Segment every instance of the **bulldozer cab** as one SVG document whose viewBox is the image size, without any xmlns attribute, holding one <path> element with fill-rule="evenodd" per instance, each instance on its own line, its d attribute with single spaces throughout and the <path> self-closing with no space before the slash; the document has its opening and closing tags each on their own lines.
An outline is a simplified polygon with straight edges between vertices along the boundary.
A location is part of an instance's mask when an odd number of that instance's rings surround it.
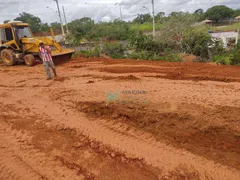
<svg viewBox="0 0 240 180">
<path fill-rule="evenodd" d="M 0 38 L 1 43 L 0 41 L 1 44 L 5 44 L 5 43 L 13 40 L 14 38 L 13 39 L 12 29 L 9 27 L 1 29 L 0 28 L 1 40 Z"/>
<path fill-rule="evenodd" d="M 0 25 L 0 47 L 4 47 L 13 49 L 17 51 L 21 51 L 22 50 L 22 46 L 21 39 L 24 38 L 30 38 L 32 37 L 32 33 L 30 29 L 27 24 L 21 22 L 15 21 L 16 22 L 11 22 L 6 24 Z"/>
<path fill-rule="evenodd" d="M 14 29 L 15 32 L 17 37 L 20 38 L 32 38 L 33 36 L 31 31 L 29 27 L 27 26 L 15 26 Z"/>
</svg>

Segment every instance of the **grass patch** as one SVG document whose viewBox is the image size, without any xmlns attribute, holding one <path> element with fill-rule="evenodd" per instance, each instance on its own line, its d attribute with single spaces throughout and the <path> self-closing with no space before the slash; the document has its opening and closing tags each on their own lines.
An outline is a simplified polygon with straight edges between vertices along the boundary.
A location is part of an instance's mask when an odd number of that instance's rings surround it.
<svg viewBox="0 0 240 180">
<path fill-rule="evenodd" d="M 228 31 L 233 30 L 240 29 L 240 23 L 236 23 L 229 25 L 225 25 L 225 27 L 223 26 L 224 27 L 219 26 L 221 27 L 217 27 L 215 26 L 216 27 L 213 26 L 211 30 L 216 31 Z"/>
</svg>

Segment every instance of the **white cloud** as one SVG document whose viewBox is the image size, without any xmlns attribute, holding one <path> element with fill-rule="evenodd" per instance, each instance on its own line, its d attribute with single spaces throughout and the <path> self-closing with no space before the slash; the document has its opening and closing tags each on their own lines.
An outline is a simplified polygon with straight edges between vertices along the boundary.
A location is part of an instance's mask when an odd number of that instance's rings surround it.
<svg viewBox="0 0 240 180">
<path fill-rule="evenodd" d="M 127 21 L 135 18 L 138 14 L 143 13 L 147 13 L 147 10 L 142 7 L 145 6 L 151 11 L 151 0 L 59 0 L 60 9 L 62 12 L 62 6 L 65 6 L 66 13 L 68 21 L 84 17 L 90 17 L 96 21 L 110 21 L 115 19 L 120 18 L 120 11 L 119 4 L 122 8 L 123 19 Z M 41 18 L 43 22 L 47 22 L 49 23 L 59 21 L 58 15 L 53 13 L 57 10 L 55 0 L 9 0 L 5 0 L 3 5 L 0 0 L 0 6 L 1 10 L 0 15 L 0 22 L 3 22 L 5 20 L 11 20 L 15 18 L 19 13 L 24 12 L 35 14 Z M 156 14 L 159 12 L 165 12 L 167 15 L 174 11 L 180 11 L 182 10 L 192 12 L 200 8 L 206 10 L 213 5 L 217 5 L 222 4 L 226 5 L 234 9 L 240 8 L 239 0 L 155 0 L 155 10 Z M 50 7 L 52 9 L 47 9 L 46 7 Z M 28 1 L 30 3 L 24 3 Z"/>
</svg>

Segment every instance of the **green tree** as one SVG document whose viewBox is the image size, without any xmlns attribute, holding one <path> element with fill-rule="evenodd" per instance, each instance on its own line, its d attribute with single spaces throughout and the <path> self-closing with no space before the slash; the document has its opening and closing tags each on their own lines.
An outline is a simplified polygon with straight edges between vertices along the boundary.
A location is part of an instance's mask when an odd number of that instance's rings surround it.
<svg viewBox="0 0 240 180">
<path fill-rule="evenodd" d="M 50 25 L 55 32 L 60 32 L 61 30 L 61 24 L 57 22 L 54 22 L 50 24 Z"/>
<path fill-rule="evenodd" d="M 200 9 L 195 10 L 195 11 L 192 15 L 196 17 L 197 21 L 201 21 L 205 20 L 205 17 L 204 10 L 200 8 Z"/>
<path fill-rule="evenodd" d="M 49 32 L 50 30 L 50 28 L 48 24 L 46 23 L 42 24 L 41 25 L 41 31 L 44 32 Z"/>
<path fill-rule="evenodd" d="M 240 9 L 236 9 L 234 12 L 234 17 L 240 16 Z"/>
<path fill-rule="evenodd" d="M 165 15 L 165 13 L 163 12 L 159 12 L 155 17 L 156 22 L 161 22 L 163 19 Z"/>
<path fill-rule="evenodd" d="M 4 24 L 9 22 L 11 20 L 6 20 L 5 19 Z"/>
<path fill-rule="evenodd" d="M 161 18 L 165 16 L 165 13 L 163 12 L 159 12 L 156 16 L 156 18 Z"/>
<path fill-rule="evenodd" d="M 214 21 L 218 22 L 218 20 L 225 18 L 230 18 L 234 16 L 234 10 L 226 6 L 222 5 L 217 5 L 219 6 L 215 6 L 207 10 L 205 14 L 205 17 L 211 20 L 216 20 Z"/>
<path fill-rule="evenodd" d="M 189 14 L 181 11 L 179 12 L 173 12 L 169 15 L 171 16 L 175 16 L 173 17 L 180 16 L 181 16 L 185 14 Z"/>
<path fill-rule="evenodd" d="M 70 23 L 69 24 L 69 28 L 72 32 L 74 34 L 77 36 L 81 37 L 85 35 L 90 31 L 93 29 L 95 23 L 94 22 L 91 18 L 87 17 L 83 17 L 85 18 L 75 20 Z"/>
<path fill-rule="evenodd" d="M 133 20 L 134 23 L 142 24 L 147 22 L 151 22 L 152 20 L 152 18 L 150 14 L 138 14 L 138 17 Z"/>
<path fill-rule="evenodd" d="M 75 20 L 71 22 L 68 24 L 69 30 L 70 30 L 72 35 L 67 38 L 71 41 L 71 42 L 75 44 L 79 44 L 81 39 L 85 36 L 90 32 L 93 30 L 95 24 L 93 20 L 91 18 L 85 17 L 84 18 Z"/>
<path fill-rule="evenodd" d="M 114 20 L 113 22 L 107 23 L 99 23 L 95 25 L 93 30 L 88 34 L 89 38 L 94 39 L 98 39 L 98 38 L 110 40 L 127 40 L 131 34 L 131 32 L 129 24 L 126 22 L 118 20 Z"/>
<path fill-rule="evenodd" d="M 28 13 L 26 13 L 24 12 L 19 14 L 21 15 L 14 20 L 25 22 L 23 23 L 28 23 L 30 26 L 32 30 L 32 32 L 38 32 L 42 31 L 42 23 L 40 18 Z"/>
<path fill-rule="evenodd" d="M 176 52 L 185 52 L 184 43 L 185 45 L 184 37 L 187 30 L 191 28 L 194 23 L 196 23 L 197 19 L 197 17 L 192 14 L 179 12 L 181 13 L 175 13 L 169 17 L 168 21 L 165 22 L 164 25 L 161 30 L 157 35 L 155 38 L 155 42 L 156 40 L 161 46 L 162 47 L 161 50 L 168 49 L 174 50 Z"/>
<path fill-rule="evenodd" d="M 203 14 L 204 12 L 204 10 L 202 9 L 198 9 L 193 13 L 198 14 Z"/>
</svg>

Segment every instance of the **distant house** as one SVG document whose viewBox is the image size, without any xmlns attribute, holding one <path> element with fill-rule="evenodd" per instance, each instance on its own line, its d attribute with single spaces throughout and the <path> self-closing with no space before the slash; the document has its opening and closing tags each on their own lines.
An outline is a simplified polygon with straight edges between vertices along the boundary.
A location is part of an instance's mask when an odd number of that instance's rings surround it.
<svg viewBox="0 0 240 180">
<path fill-rule="evenodd" d="M 239 30 L 235 30 L 237 31 L 220 32 L 213 32 L 209 31 L 209 32 L 214 39 L 221 39 L 223 42 L 224 47 L 226 48 L 230 42 L 231 41 L 233 40 L 235 43 L 236 45 L 238 42 L 239 34 Z"/>
<path fill-rule="evenodd" d="M 200 23 L 202 24 L 212 24 L 213 21 L 211 20 L 205 20 Z"/>
<path fill-rule="evenodd" d="M 234 19 L 238 20 L 239 23 L 240 20 L 240 16 L 238 16 Z"/>
</svg>

